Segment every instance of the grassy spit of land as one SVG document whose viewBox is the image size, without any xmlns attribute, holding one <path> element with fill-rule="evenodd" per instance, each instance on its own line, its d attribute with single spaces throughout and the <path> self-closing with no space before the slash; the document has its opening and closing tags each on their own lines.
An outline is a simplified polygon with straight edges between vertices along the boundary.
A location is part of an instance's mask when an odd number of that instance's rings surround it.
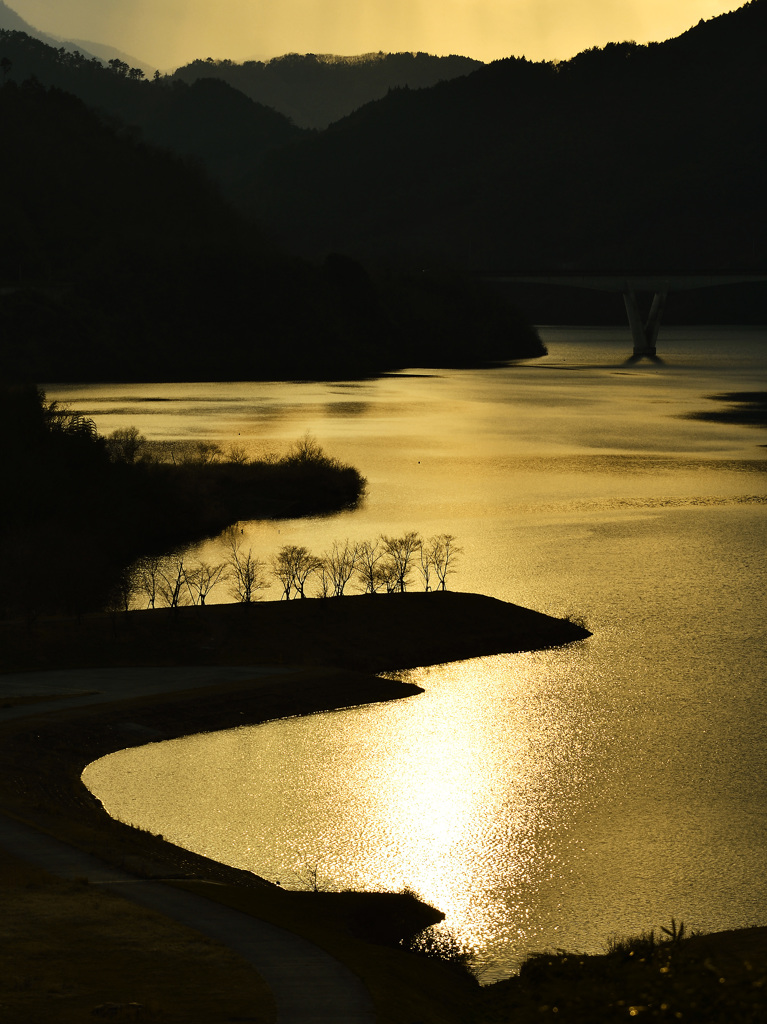
<svg viewBox="0 0 767 1024">
<path fill-rule="evenodd" d="M 110 819 L 80 781 L 81 770 L 92 760 L 112 750 L 145 741 L 405 696 L 418 688 L 372 672 L 487 654 L 542 648 L 588 637 L 582 627 L 474 594 L 411 594 L 139 612 L 45 620 L 28 627 L 3 623 L 0 635 L 4 671 L 70 667 L 291 664 L 291 671 L 213 687 L 46 713 L 44 701 L 29 706 L 35 717 L 4 722 L 0 728 L 0 809 L 142 876 L 176 878 L 180 884 L 301 933 L 337 955 L 363 978 L 375 1001 L 381 1022 L 470 1022 L 553 1019 L 577 1022 L 623 1020 L 639 1014 L 666 1019 L 764 1021 L 767 962 L 763 929 L 672 943 L 674 955 L 614 951 L 611 957 L 551 957 L 538 960 L 517 979 L 483 990 L 442 962 L 415 957 L 397 948 L 397 942 L 441 916 L 409 895 L 287 892 L 250 874 L 225 867 Z M 5 857 L 4 884 L 13 940 L 5 951 L 11 968 L 0 997 L 6 1020 L 76 1020 L 106 1002 L 141 1003 L 146 1018 L 167 1021 L 270 1020 L 274 1010 L 256 974 L 235 957 L 182 928 L 87 886 L 62 882 Z M 177 995 L 179 964 L 194 961 L 195 970 L 184 975 L 194 992 L 188 1000 Z M 107 966 L 117 956 L 124 967 L 118 977 Z M 72 924 L 79 922 L 78 942 L 71 941 Z"/>
</svg>

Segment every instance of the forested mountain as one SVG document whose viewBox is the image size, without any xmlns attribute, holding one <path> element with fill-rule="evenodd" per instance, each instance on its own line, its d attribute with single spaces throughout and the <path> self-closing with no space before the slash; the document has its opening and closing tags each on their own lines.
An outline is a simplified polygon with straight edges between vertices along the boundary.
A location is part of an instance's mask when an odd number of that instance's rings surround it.
<svg viewBox="0 0 767 1024">
<path fill-rule="evenodd" d="M 423 53 L 373 53 L 353 57 L 307 54 L 289 54 L 266 61 L 247 61 L 240 64 L 227 60 L 199 59 L 176 70 L 172 77 L 190 83 L 200 78 L 217 77 L 243 92 L 252 99 L 280 111 L 301 127 L 322 129 L 368 102 L 383 97 L 392 88 L 427 88 L 439 82 L 468 74 L 483 65 L 481 61 L 456 55 L 441 57 Z"/>
<path fill-rule="evenodd" d="M 309 254 L 336 248 L 362 258 L 409 260 L 414 266 L 459 265 L 481 272 L 611 270 L 711 271 L 761 269 L 767 265 L 765 169 L 767 165 L 767 0 L 752 0 L 741 9 L 700 24 L 673 41 L 643 46 L 625 42 L 587 51 L 560 65 L 509 58 L 427 90 L 396 90 L 289 150 L 273 152 L 242 198 L 290 246 Z"/>
<path fill-rule="evenodd" d="M 0 30 L 22 32 L 29 36 L 57 49 L 61 47 L 72 52 L 76 51 L 89 58 L 96 57 L 105 63 L 113 59 L 126 63 L 128 67 L 138 66 L 146 73 L 150 73 L 153 69 L 147 64 L 140 60 L 113 47 L 92 41 L 80 40 L 62 40 L 40 31 L 28 23 L 4 3 L 0 0 Z"/>
<path fill-rule="evenodd" d="M 156 70 L 153 66 L 142 60 L 115 47 L 90 40 L 73 39 L 66 41 L 66 48 L 97 57 L 106 65 L 111 61 L 116 60 L 130 68 L 136 67 L 140 69 L 147 75 L 151 75 Z"/>
<path fill-rule="evenodd" d="M 256 227 L 230 207 L 203 173 L 177 157 L 140 142 L 133 133 L 108 122 L 70 94 L 29 81 L 20 86 L 10 80 L 0 87 L 0 115 L 6 159 L 0 162 L 0 192 L 4 199 L 0 225 L 0 377 L 38 380 L 282 379 L 335 376 L 357 377 L 407 365 L 455 365 L 472 361 L 541 354 L 536 334 L 502 303 L 484 301 L 482 295 L 426 278 L 396 275 L 384 282 L 373 282 L 360 265 L 337 254 L 316 265 L 282 255 L 261 238 Z"/>
<path fill-rule="evenodd" d="M 661 44 L 618 43 L 587 51 L 560 65 L 509 58 L 428 88 L 392 90 L 320 132 L 303 130 L 220 79 L 144 81 L 143 72 L 116 59 L 109 66 L 14 32 L 0 32 L 4 150 L 15 155 L 1 164 L 4 204 L 0 322 L 19 340 L 14 352 L 39 379 L 81 375 L 142 376 L 213 376 L 256 376 L 361 374 L 401 365 L 442 365 L 540 352 L 528 331 L 497 301 L 457 281 L 456 273 L 761 271 L 767 266 L 764 175 L 767 153 L 767 0 L 755 0 Z M 675 297 L 671 316 L 763 321 L 766 291 L 751 285 L 742 291 L 708 290 L 687 304 Z M 603 299 L 558 305 L 562 292 L 550 292 L 538 305 L 526 290 L 522 305 L 538 323 L 593 315 Z M 239 204 L 236 215 L 200 172 L 143 144 L 148 140 L 199 161 Z M 302 258 L 286 259 L 264 245 L 255 223 L 278 245 Z M 71 91 L 101 113 L 92 113 L 47 85 Z M 293 61 L 308 76 L 317 72 L 317 57 Z M 24 348 L 21 323 L 36 342 Z M 610 317 L 624 315 L 619 297 Z M 34 75 L 39 85 L 18 85 Z M 33 307 L 24 322 L 23 302 Z"/>
</svg>

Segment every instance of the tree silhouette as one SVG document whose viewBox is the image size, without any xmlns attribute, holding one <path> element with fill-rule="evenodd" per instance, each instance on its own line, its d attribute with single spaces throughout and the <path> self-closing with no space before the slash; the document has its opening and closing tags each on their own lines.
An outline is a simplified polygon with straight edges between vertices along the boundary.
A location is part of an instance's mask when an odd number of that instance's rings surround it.
<svg viewBox="0 0 767 1024">
<path fill-rule="evenodd" d="M 273 575 L 279 580 L 283 589 L 282 597 L 286 600 L 290 600 L 293 590 L 301 599 L 306 597 L 305 589 L 308 578 L 320 568 L 321 561 L 311 554 L 306 547 L 293 545 L 284 545 L 273 558 L 272 565 Z"/>
<path fill-rule="evenodd" d="M 229 530 L 229 553 L 228 562 L 230 585 L 230 590 L 240 603 L 250 603 L 258 599 L 258 591 L 265 588 L 267 584 L 267 577 L 265 563 L 260 559 L 253 555 L 251 547 L 246 552 L 242 547 L 241 543 L 234 530 Z"/>
<path fill-rule="evenodd" d="M 388 572 L 388 580 L 400 593 L 404 593 L 409 582 L 415 559 L 421 548 L 422 542 L 418 532 L 410 531 L 401 537 L 393 537 L 383 536 L 382 540 Z"/>
<path fill-rule="evenodd" d="M 343 596 L 345 588 L 354 574 L 357 567 L 357 545 L 351 544 L 348 539 L 341 543 L 334 541 L 332 547 L 321 560 L 321 567 L 327 574 L 332 590 L 332 595 L 338 597 Z"/>
<path fill-rule="evenodd" d="M 363 541 L 357 545 L 357 577 L 363 593 L 374 594 L 385 588 L 386 574 L 382 570 L 382 562 L 385 552 L 381 543 L 379 539 L 373 541 Z"/>
<path fill-rule="evenodd" d="M 449 534 L 441 534 L 431 538 L 428 543 L 428 548 L 430 560 L 438 579 L 442 591 L 446 590 L 446 582 L 447 576 L 455 571 L 455 563 L 457 556 L 461 554 L 463 549 L 456 545 L 454 536 Z"/>
</svg>

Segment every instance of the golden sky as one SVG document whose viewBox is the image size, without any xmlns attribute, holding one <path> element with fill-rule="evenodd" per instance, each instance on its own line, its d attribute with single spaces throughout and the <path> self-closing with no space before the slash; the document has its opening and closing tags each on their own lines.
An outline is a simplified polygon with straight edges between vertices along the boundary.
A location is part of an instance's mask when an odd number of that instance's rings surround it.
<svg viewBox="0 0 767 1024">
<path fill-rule="evenodd" d="M 388 52 L 419 50 L 437 54 L 457 53 L 487 61 L 512 55 L 537 60 L 563 60 L 588 47 L 628 39 L 644 42 L 676 36 L 699 21 L 740 7 L 745 0 L 6 0 L 8 6 L 39 30 L 59 36 L 108 43 L 163 71 L 200 56 L 238 60 L 296 52 L 333 53 L 349 55 L 381 50 Z"/>
</svg>

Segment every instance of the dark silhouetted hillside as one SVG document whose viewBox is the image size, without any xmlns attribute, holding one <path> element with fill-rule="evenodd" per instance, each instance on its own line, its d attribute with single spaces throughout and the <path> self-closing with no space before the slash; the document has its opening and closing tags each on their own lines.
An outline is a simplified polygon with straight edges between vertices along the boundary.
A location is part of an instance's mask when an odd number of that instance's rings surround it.
<svg viewBox="0 0 767 1024">
<path fill-rule="evenodd" d="M 670 272 L 760 272 L 767 266 L 766 202 L 763 183 L 767 152 L 766 0 L 753 0 L 735 12 L 699 24 L 676 39 L 642 46 L 627 42 L 593 48 L 559 65 L 508 58 L 428 88 L 395 88 L 319 132 L 297 129 L 287 118 L 219 79 L 144 81 L 142 71 L 115 59 L 110 67 L 12 32 L 0 32 L 0 58 L 10 83 L 34 74 L 40 82 L 73 91 L 91 106 L 119 118 L 135 135 L 200 162 L 250 220 L 263 226 L 275 243 L 318 264 L 291 263 L 306 302 L 293 302 L 283 262 L 279 281 L 250 274 L 237 246 L 200 261 L 193 241 L 182 259 L 149 277 L 169 290 L 193 289 L 191 338 L 218 315 L 248 322 L 241 310 L 255 303 L 269 311 L 283 305 L 288 328 L 274 312 L 257 319 L 299 339 L 307 376 L 345 362 L 350 375 L 366 366 L 410 365 L 438 349 L 444 362 L 464 362 L 472 345 L 457 340 L 455 302 L 480 321 L 477 295 L 454 284 L 456 268 L 477 273 Z M 673 296 L 666 318 L 743 322 L 763 322 L 767 290 L 759 285 Z M 510 294 L 537 321 L 622 319 L 622 303 L 592 296 L 527 290 Z M 262 77 L 287 71 L 304 86 L 316 75 L 357 74 L 354 63 L 309 56 L 252 65 Z M 335 252 L 383 269 L 348 302 L 349 286 L 324 259 Z M 274 352 L 262 347 L 255 362 L 250 348 L 243 373 L 278 374 Z M 499 331 L 487 329 L 487 337 L 508 338 L 508 316 L 490 303 Z M 422 55 L 391 55 L 392 66 L 423 66 Z M 361 63 L 365 75 L 388 65 L 389 57 Z M 495 359 L 504 346 L 492 342 L 476 358 Z M 23 227 L 25 261 L 34 249 L 33 232 Z M 419 328 L 399 319 L 404 308 L 421 318 Z M 249 67 L 204 61 L 216 71 Z M 428 319 L 438 307 L 434 332 Z M 185 326 L 185 311 L 173 323 Z M 348 297 L 337 302 L 336 287 Z"/>
<path fill-rule="evenodd" d="M 191 83 L 201 78 L 218 77 L 254 100 L 271 107 L 290 117 L 295 124 L 306 128 L 323 129 L 366 103 L 385 96 L 391 88 L 427 88 L 439 82 L 468 74 L 483 65 L 480 61 L 460 56 L 439 57 L 424 53 L 376 53 L 350 57 L 308 54 L 289 54 L 266 61 L 247 61 L 240 64 L 227 60 L 197 60 L 176 70 L 172 79 Z"/>
<path fill-rule="evenodd" d="M 408 365 L 461 365 L 469 361 L 506 359 L 543 352 L 535 332 L 503 303 L 487 300 L 466 285 L 408 276 L 374 282 L 357 262 L 336 254 L 316 265 L 283 255 L 263 240 L 256 226 L 227 205 L 202 170 L 169 153 L 146 145 L 131 131 L 109 122 L 68 93 L 30 81 L 19 85 L 10 80 L 0 87 L 0 115 L 6 159 L 0 162 L 0 191 L 3 196 L 0 257 L 0 374 L 37 381 L 213 379 L 285 379 L 365 376 Z"/>
<path fill-rule="evenodd" d="M 759 270 L 767 264 L 765 192 L 767 84 L 767 0 L 753 0 L 737 11 L 700 24 L 677 39 L 658 44 L 617 43 L 584 52 L 560 65 L 505 59 L 427 90 L 395 90 L 298 145 L 269 155 L 265 170 L 251 182 L 251 206 L 291 246 L 309 254 L 337 248 L 359 257 L 408 259 L 414 266 L 461 265 L 480 271 L 660 270 L 665 271 Z"/>
</svg>

